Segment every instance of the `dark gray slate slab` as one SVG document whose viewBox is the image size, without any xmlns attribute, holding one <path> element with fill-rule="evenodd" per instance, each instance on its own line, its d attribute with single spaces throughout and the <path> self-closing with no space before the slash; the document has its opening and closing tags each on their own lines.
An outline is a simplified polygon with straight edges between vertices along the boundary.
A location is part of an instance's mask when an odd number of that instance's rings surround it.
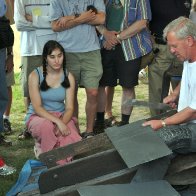
<svg viewBox="0 0 196 196">
<path fill-rule="evenodd" d="M 120 184 L 106 185 L 88 186 L 79 188 L 78 191 L 80 195 L 81 196 L 180 196 L 179 193 L 176 192 L 167 181 L 153 181 L 155 182 L 151 182 L 132 184 Z"/>
<path fill-rule="evenodd" d="M 150 161 L 163 157 L 172 153 L 170 149 L 167 146 L 149 126 L 147 127 L 143 127 L 142 124 L 145 120 L 141 120 L 121 127 L 114 127 L 106 129 L 106 133 L 110 139 L 114 146 L 121 156 L 129 168 L 131 168 Z"/>
</svg>

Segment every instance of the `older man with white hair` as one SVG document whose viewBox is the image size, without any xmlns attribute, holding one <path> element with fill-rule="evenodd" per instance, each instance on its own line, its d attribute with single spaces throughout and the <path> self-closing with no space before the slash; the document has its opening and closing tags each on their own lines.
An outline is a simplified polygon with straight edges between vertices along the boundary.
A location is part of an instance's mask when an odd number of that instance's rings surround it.
<svg viewBox="0 0 196 196">
<path fill-rule="evenodd" d="M 196 25 L 189 19 L 184 17 L 180 17 L 168 24 L 164 30 L 164 34 L 163 35 L 167 41 L 167 43 L 172 54 L 173 54 L 180 60 L 184 62 L 183 72 L 182 77 L 181 83 L 175 88 L 174 92 L 164 99 L 164 103 L 171 104 L 174 108 L 178 99 L 178 112 L 172 116 L 168 117 L 164 120 L 153 120 L 145 122 L 142 126 L 151 126 L 156 132 L 164 141 L 173 152 L 178 153 L 185 153 L 196 152 L 196 99 L 195 95 L 196 89 L 196 77 L 195 79 L 196 71 Z M 170 161 L 170 157 L 163 157 L 163 158 L 150 162 L 141 166 L 138 170 L 131 183 L 159 180 L 163 179 L 164 175 L 165 175 L 169 165 Z M 184 195 L 196 195 L 191 193 L 187 191 L 180 194 Z"/>
</svg>

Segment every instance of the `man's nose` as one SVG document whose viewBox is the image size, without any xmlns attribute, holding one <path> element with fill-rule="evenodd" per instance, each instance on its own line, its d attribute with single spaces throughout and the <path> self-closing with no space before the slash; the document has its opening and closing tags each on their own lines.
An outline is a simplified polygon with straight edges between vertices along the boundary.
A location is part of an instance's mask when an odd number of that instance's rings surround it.
<svg viewBox="0 0 196 196">
<path fill-rule="evenodd" d="M 173 55 L 175 53 L 175 49 L 174 48 L 170 48 L 170 51 Z"/>
</svg>

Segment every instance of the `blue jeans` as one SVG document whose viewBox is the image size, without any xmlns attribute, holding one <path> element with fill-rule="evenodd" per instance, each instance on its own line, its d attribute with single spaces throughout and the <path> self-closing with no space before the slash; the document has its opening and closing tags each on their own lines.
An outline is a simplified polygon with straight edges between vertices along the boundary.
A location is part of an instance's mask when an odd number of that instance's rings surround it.
<svg viewBox="0 0 196 196">
<path fill-rule="evenodd" d="M 0 49 L 0 134 L 3 130 L 3 115 L 5 111 L 7 105 L 8 99 L 8 95 L 6 81 L 5 65 L 6 53 L 6 49 L 4 48 L 5 49 Z"/>
</svg>

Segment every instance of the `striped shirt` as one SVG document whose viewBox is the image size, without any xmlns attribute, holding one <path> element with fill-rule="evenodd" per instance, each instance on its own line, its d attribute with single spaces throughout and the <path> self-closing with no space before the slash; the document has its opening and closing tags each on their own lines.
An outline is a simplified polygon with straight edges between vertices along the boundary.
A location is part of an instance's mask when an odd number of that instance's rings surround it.
<svg viewBox="0 0 196 196">
<path fill-rule="evenodd" d="M 152 49 L 152 45 L 150 39 L 150 33 L 147 28 L 142 30 L 142 31 L 127 39 L 123 40 L 122 41 L 122 46 L 125 58 L 126 61 L 133 60 L 145 55 L 149 53 Z M 127 28 L 133 24 L 134 22 L 145 19 L 146 20 L 150 21 L 151 19 L 151 12 L 149 0 L 124 0 L 124 7 L 123 5 L 124 11 L 124 15 L 123 20 L 121 26 L 121 31 Z M 107 5 L 113 1 L 109 0 L 107 1 L 106 2 L 106 6 Z"/>
</svg>

